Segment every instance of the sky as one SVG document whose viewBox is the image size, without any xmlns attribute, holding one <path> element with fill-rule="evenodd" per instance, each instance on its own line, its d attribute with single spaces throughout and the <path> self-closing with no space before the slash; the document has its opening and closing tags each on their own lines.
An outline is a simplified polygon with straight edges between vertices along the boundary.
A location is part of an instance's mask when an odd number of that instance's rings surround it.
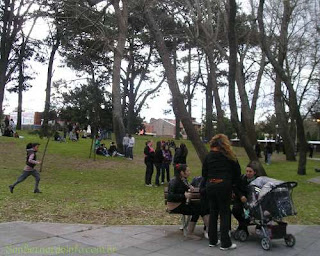
<svg viewBox="0 0 320 256">
<path fill-rule="evenodd" d="M 32 62 L 32 69 L 36 72 L 35 79 L 31 81 L 32 87 L 27 91 L 23 93 L 23 104 L 22 109 L 26 112 L 42 112 L 44 109 L 45 93 L 47 74 L 47 65 L 42 63 Z M 170 105 L 167 104 L 168 96 L 170 92 L 168 85 L 164 83 L 158 96 L 152 99 L 147 100 L 148 104 L 148 108 L 144 107 L 141 112 L 141 117 L 143 117 L 145 121 L 149 122 L 151 118 L 163 118 L 174 119 L 173 113 L 167 115 L 163 115 L 165 110 L 171 109 Z M 67 67 L 59 67 L 61 64 L 58 56 L 55 61 L 55 67 L 52 82 L 62 79 L 69 81 L 78 78 L 73 70 Z M 18 105 L 18 95 L 15 93 L 10 93 L 5 90 L 5 98 L 4 102 L 5 114 L 9 114 L 15 111 Z M 193 102 L 193 117 L 199 122 L 201 121 L 202 111 L 202 101 L 204 101 L 204 95 L 197 94 Z"/>
<path fill-rule="evenodd" d="M 22 109 L 26 112 L 41 112 L 44 110 L 46 82 L 47 78 L 47 64 L 33 61 L 31 64 L 35 79 L 29 82 L 32 86 L 28 91 L 23 92 L 23 104 Z M 172 108 L 167 103 L 170 93 L 168 85 L 164 83 L 158 96 L 154 98 L 147 100 L 148 104 L 148 108 L 144 107 L 141 112 L 141 117 L 143 117 L 145 121 L 149 122 L 151 118 L 164 118 L 173 119 L 175 118 L 173 113 L 165 115 L 164 111 Z M 62 79 L 68 81 L 79 78 L 73 70 L 67 67 L 61 67 L 62 58 L 57 53 L 54 63 L 54 70 L 52 82 Z M 10 93 L 5 89 L 4 102 L 4 113 L 9 114 L 15 111 L 18 105 L 18 95 L 15 93 Z M 198 92 L 195 97 L 192 104 L 193 110 L 192 116 L 199 122 L 201 122 L 202 112 L 202 100 L 205 104 L 204 94 Z M 41 39 L 45 38 L 48 32 L 48 26 L 47 22 L 39 18 L 31 35 L 31 38 L 37 39 Z M 31 25 L 26 24 L 25 31 L 27 33 Z M 159 78 L 155 80 L 160 80 L 163 78 Z M 49 57 L 49 49 L 48 51 L 48 59 Z M 9 86 L 5 88 L 11 87 Z"/>
</svg>

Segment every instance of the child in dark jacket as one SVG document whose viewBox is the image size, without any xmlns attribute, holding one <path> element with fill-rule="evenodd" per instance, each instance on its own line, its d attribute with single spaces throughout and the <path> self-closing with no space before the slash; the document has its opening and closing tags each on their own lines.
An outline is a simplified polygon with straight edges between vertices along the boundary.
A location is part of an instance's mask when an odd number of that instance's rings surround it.
<svg viewBox="0 0 320 256">
<path fill-rule="evenodd" d="M 36 164 L 40 164 L 41 162 L 42 161 L 37 161 L 36 153 L 37 153 L 39 145 L 41 145 L 38 143 L 28 143 L 26 147 L 27 154 L 26 159 L 26 165 L 24 168 L 23 172 L 20 177 L 19 177 L 15 183 L 9 186 L 10 192 L 13 193 L 14 187 L 18 184 L 22 182 L 28 177 L 31 175 L 35 178 L 35 184 L 34 193 L 41 193 L 38 187 L 39 185 L 40 180 L 40 176 L 39 172 L 35 169 L 34 168 Z"/>
</svg>

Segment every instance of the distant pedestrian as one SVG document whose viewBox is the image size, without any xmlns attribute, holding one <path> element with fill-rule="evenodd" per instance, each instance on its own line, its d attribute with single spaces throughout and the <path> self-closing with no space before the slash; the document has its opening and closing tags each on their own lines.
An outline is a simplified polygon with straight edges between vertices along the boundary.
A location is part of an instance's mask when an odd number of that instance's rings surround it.
<svg viewBox="0 0 320 256">
<path fill-rule="evenodd" d="M 272 145 L 271 142 L 268 142 L 265 149 L 265 161 L 267 165 L 270 165 L 271 163 L 271 158 L 273 151 Z"/>
<path fill-rule="evenodd" d="M 127 156 L 128 158 L 128 154 L 127 150 L 129 142 L 129 138 L 127 132 L 123 138 L 122 145 L 123 143 L 123 152 L 126 158 Z"/>
<path fill-rule="evenodd" d="M 152 141 L 148 141 L 146 142 L 146 146 L 144 149 L 144 161 L 146 166 L 145 181 L 145 185 L 151 187 L 153 187 L 152 186 L 151 182 L 154 169 L 154 167 L 153 165 L 155 152 L 153 148 L 152 147 Z"/>
<path fill-rule="evenodd" d="M 181 142 L 180 147 L 176 148 L 176 149 L 173 161 L 173 165 L 176 166 L 176 164 L 186 164 L 186 159 L 188 154 L 188 150 L 185 144 Z"/>
<path fill-rule="evenodd" d="M 14 187 L 18 184 L 22 182 L 28 177 L 31 175 L 35 178 L 35 182 L 34 193 L 41 193 L 38 187 L 39 185 L 40 180 L 40 176 L 39 172 L 35 169 L 34 168 L 36 164 L 40 164 L 41 162 L 42 161 L 37 161 L 36 152 L 37 154 L 38 150 L 40 144 L 38 143 L 28 143 L 26 147 L 27 154 L 26 159 L 26 165 L 24 168 L 23 172 L 20 177 L 19 177 L 15 183 L 9 186 L 10 192 L 13 193 Z"/>
<path fill-rule="evenodd" d="M 157 141 L 155 153 L 154 160 L 154 164 L 156 168 L 156 174 L 155 185 L 158 186 L 160 185 L 160 180 L 159 182 L 161 171 L 162 163 L 164 158 L 163 153 L 161 147 L 161 141 Z"/>
<path fill-rule="evenodd" d="M 166 143 L 163 147 L 163 155 L 164 157 L 161 169 L 161 184 L 164 184 L 165 178 L 166 175 L 166 179 L 169 184 L 170 178 L 170 165 L 172 161 L 172 154 L 170 150 L 168 145 Z"/>
<path fill-rule="evenodd" d="M 259 142 L 257 142 L 257 144 L 255 146 L 255 151 L 258 158 L 261 158 L 261 147 Z"/>
<path fill-rule="evenodd" d="M 135 138 L 131 136 L 133 135 L 129 134 L 128 147 L 127 146 L 128 155 L 127 157 L 131 160 L 133 160 L 133 148 L 135 144 Z"/>
<path fill-rule="evenodd" d="M 309 144 L 309 157 L 312 158 L 313 158 L 314 146 L 311 144 Z"/>
</svg>

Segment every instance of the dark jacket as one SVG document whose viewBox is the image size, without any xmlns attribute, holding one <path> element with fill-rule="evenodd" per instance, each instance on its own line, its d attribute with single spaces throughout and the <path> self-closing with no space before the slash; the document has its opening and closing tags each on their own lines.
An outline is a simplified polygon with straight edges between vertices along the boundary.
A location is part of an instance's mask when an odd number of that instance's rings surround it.
<svg viewBox="0 0 320 256">
<path fill-rule="evenodd" d="M 188 152 L 189 151 L 185 148 L 183 152 L 181 149 L 182 148 L 177 148 L 175 152 L 174 158 L 173 161 L 174 166 L 176 164 L 186 164 L 186 160 Z"/>
<path fill-rule="evenodd" d="M 156 149 L 155 152 L 154 158 L 154 162 L 155 164 L 159 164 L 162 163 L 164 158 L 163 153 L 161 149 Z"/>
<path fill-rule="evenodd" d="M 237 199 L 238 197 L 239 199 L 243 196 L 247 197 L 248 193 L 248 186 L 253 179 L 249 181 L 247 180 L 247 176 L 244 174 L 242 174 L 239 180 L 238 185 L 233 188 L 233 190 Z"/>
<path fill-rule="evenodd" d="M 27 149 L 26 164 L 27 165 L 31 167 L 32 168 L 34 168 L 36 164 L 32 163 L 29 162 L 29 159 L 30 155 L 34 154 L 33 155 L 33 159 L 30 159 L 36 161 L 37 157 L 36 156 L 36 152 L 32 149 Z"/>
<path fill-rule="evenodd" d="M 152 151 L 151 153 L 150 148 L 151 147 L 147 146 L 144 148 L 145 161 L 146 162 L 144 163 L 149 162 L 153 163 L 154 162 L 154 158 L 155 152 Z"/>
<path fill-rule="evenodd" d="M 239 164 L 238 161 L 233 161 L 229 159 L 220 152 L 210 151 L 203 162 L 202 173 L 203 178 L 207 181 L 210 179 L 218 179 L 229 180 L 234 184 L 238 184 L 239 182 L 240 177 L 241 173 L 241 169 Z"/>
<path fill-rule="evenodd" d="M 179 178 L 178 178 L 174 177 L 176 178 L 171 179 L 168 185 L 168 202 L 186 202 L 186 197 L 185 199 L 184 193 L 188 191 L 189 187 Z"/>
</svg>

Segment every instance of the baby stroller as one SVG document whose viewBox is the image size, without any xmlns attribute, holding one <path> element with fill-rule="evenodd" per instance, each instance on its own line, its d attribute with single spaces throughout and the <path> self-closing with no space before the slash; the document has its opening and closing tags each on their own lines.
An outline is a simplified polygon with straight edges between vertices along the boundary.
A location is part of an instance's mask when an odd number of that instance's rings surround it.
<svg viewBox="0 0 320 256">
<path fill-rule="evenodd" d="M 283 239 L 288 247 L 293 247 L 295 244 L 295 237 L 291 234 L 287 234 L 287 223 L 282 221 L 282 218 L 288 216 L 297 215 L 292 200 L 292 189 L 297 186 L 297 182 L 285 182 L 266 177 L 259 177 L 249 184 L 249 189 L 248 200 L 245 206 L 245 212 L 249 221 L 250 225 L 256 225 L 256 233 L 261 240 L 261 245 L 264 250 L 270 250 L 271 246 L 271 239 Z M 234 235 L 235 240 L 245 241 L 249 234 L 243 230 L 237 230 Z"/>
</svg>

